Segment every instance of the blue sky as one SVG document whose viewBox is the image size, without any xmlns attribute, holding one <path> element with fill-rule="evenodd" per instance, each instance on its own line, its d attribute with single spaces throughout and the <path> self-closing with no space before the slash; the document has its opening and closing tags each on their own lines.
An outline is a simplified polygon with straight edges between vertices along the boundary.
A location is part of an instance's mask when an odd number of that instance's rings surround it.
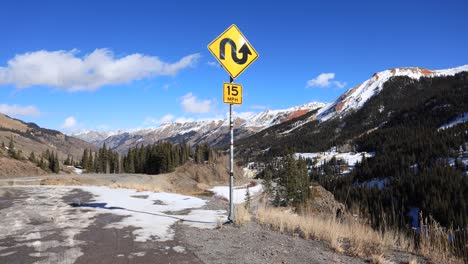
<svg viewBox="0 0 468 264">
<path fill-rule="evenodd" d="M 228 108 L 222 101 L 222 83 L 229 80 L 227 73 L 218 66 L 205 46 L 232 24 L 236 24 L 261 56 L 235 81 L 244 85 L 244 104 L 235 110 L 241 112 L 285 108 L 313 101 L 330 102 L 348 89 L 367 79 L 375 72 L 394 67 L 416 66 L 437 69 L 459 66 L 468 63 L 468 3 L 464 1 L 350 1 L 237 1 L 233 4 L 222 4 L 218 1 L 73 1 L 17 1 L 3 1 L 0 13 L 0 111 L 41 126 L 69 132 L 85 129 L 109 130 L 156 126 L 162 121 L 200 119 L 224 116 Z"/>
</svg>

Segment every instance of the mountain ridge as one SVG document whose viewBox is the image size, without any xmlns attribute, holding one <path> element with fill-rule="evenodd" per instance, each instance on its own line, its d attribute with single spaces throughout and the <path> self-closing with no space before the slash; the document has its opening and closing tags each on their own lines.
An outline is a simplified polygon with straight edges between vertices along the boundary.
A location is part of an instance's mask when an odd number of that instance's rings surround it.
<svg viewBox="0 0 468 264">
<path fill-rule="evenodd" d="M 69 154 L 76 160 L 80 159 L 85 148 L 95 149 L 94 145 L 91 144 L 79 139 L 63 134 L 59 131 L 40 127 L 37 124 L 29 122 L 29 123 L 0 113 L 0 142 L 1 142 L 8 146 L 11 137 L 13 139 L 15 146 L 18 150 L 21 150 L 25 159 L 32 151 L 37 155 L 47 150 L 57 152 L 59 159 L 64 161 Z"/>
<path fill-rule="evenodd" d="M 140 144 L 150 144 L 162 140 L 171 141 L 177 143 L 182 141 L 193 144 L 204 142 L 214 145 L 221 145 L 224 141 L 224 135 L 228 133 L 229 126 L 227 118 L 225 119 L 211 119 L 187 122 L 166 122 L 157 127 L 111 131 L 84 131 L 72 134 L 73 136 L 99 146 L 105 143 L 109 147 L 123 154 L 130 147 Z M 325 106 L 325 103 L 315 102 L 311 102 L 298 106 L 294 106 L 290 108 L 277 110 L 266 110 L 258 113 L 252 112 L 234 113 L 234 117 L 233 121 L 235 125 L 236 133 L 237 138 L 252 134 L 262 130 L 270 126 L 298 117 Z"/>
<path fill-rule="evenodd" d="M 468 71 L 468 64 L 459 67 L 437 70 L 431 70 L 426 68 L 412 67 L 393 68 L 374 73 L 370 78 L 346 91 L 331 103 L 325 103 L 313 102 L 278 110 L 266 110 L 258 113 L 252 112 L 234 113 L 235 134 L 236 140 L 253 135 L 271 127 L 287 122 L 292 121 L 287 130 L 283 130 L 281 134 L 285 135 L 313 121 L 326 122 L 336 118 L 345 116 L 362 108 L 368 100 L 379 94 L 383 89 L 384 84 L 396 77 L 407 77 L 414 80 L 418 80 L 422 77 L 431 77 L 452 76 L 460 72 Z M 157 127 L 110 131 L 82 131 L 71 135 L 98 146 L 104 144 L 122 154 L 129 148 L 141 144 L 151 144 L 163 140 L 169 141 L 174 143 L 185 142 L 192 144 L 204 142 L 214 146 L 223 146 L 228 140 L 228 119 L 210 119 L 187 122 L 166 122 Z"/>
<path fill-rule="evenodd" d="M 319 120 L 324 121 L 351 110 L 356 110 L 360 108 L 372 97 L 381 92 L 383 88 L 383 84 L 387 82 L 390 78 L 400 76 L 406 76 L 410 78 L 419 80 L 422 77 L 429 77 L 450 76 L 463 71 L 468 71 L 468 65 L 463 65 L 461 66 L 447 69 L 433 70 L 417 67 L 411 67 L 393 68 L 374 73 L 371 78 L 349 89 L 335 100 L 334 102 L 323 108 L 319 112 L 317 116 Z"/>
</svg>

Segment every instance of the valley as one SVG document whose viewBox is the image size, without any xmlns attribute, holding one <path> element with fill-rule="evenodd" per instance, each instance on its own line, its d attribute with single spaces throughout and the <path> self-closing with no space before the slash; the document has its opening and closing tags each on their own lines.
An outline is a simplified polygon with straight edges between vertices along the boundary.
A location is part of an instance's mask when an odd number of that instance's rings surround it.
<svg viewBox="0 0 468 264">
<path fill-rule="evenodd" d="M 0 240 L 0 264 L 137 263 L 279 263 L 468 264 L 468 29 L 468 1 L 295 1 L 243 1 L 230 2 L 184 1 L 68 1 L 49 0 L 41 1 L 3 1 L 0 10 Z"/>
<path fill-rule="evenodd" d="M 248 216 L 234 226 L 225 226 L 229 195 L 227 190 L 228 176 L 226 154 L 228 125 L 224 119 L 165 123 L 157 127 L 125 131 L 84 131 L 67 135 L 0 114 L 0 162 L 0 210 L 7 224 L 0 233 L 0 258 L 8 263 L 23 262 L 83 263 L 88 262 L 147 262 L 153 258 L 181 263 L 219 263 L 227 259 L 227 263 L 262 263 L 279 259 L 288 263 L 294 262 L 288 255 L 293 246 L 303 248 L 300 252 L 315 252 L 322 257 L 318 259 L 312 254 L 296 255 L 301 262 L 326 263 L 332 262 L 361 263 L 379 257 L 399 263 L 415 258 L 419 263 L 456 260 L 451 254 L 464 258 L 466 253 L 463 237 L 454 236 L 458 244 L 446 245 L 434 254 L 417 247 L 407 238 L 389 243 L 377 235 L 371 244 L 364 246 L 346 235 L 348 231 L 341 231 L 343 236 L 315 233 L 300 224 L 289 227 L 296 217 L 306 217 L 307 221 L 318 221 L 323 217 L 338 229 L 345 228 L 335 217 L 344 217 L 346 225 L 355 225 L 373 234 L 372 229 L 385 229 L 384 237 L 395 230 L 404 230 L 397 236 L 412 237 L 428 216 L 449 232 L 465 232 L 468 222 L 466 196 L 468 181 L 466 120 L 468 91 L 468 66 L 434 71 L 417 68 L 393 69 L 374 74 L 370 79 L 346 92 L 332 103 L 310 103 L 281 110 L 267 110 L 256 113 L 240 113 L 234 118 L 237 152 L 235 200 L 239 208 L 247 207 Z M 246 242 L 253 253 L 247 256 L 241 252 L 246 244 L 237 244 L 236 237 L 239 231 L 264 246 Z M 209 242 L 220 237 L 235 249 L 220 254 L 223 249 Z M 290 220 L 280 224 L 262 218 L 266 213 Z M 91 245 L 112 249 L 102 256 Z M 355 249 L 357 245 L 374 248 L 370 251 Z M 310 241 L 308 232 L 312 232 L 319 241 Z M 308 210 L 314 210 L 322 216 L 307 215 Z M 196 243 L 201 237 L 206 240 L 203 246 Z M 282 209 L 296 210 L 286 214 Z M 447 254 L 442 259 L 436 254 Z"/>
</svg>

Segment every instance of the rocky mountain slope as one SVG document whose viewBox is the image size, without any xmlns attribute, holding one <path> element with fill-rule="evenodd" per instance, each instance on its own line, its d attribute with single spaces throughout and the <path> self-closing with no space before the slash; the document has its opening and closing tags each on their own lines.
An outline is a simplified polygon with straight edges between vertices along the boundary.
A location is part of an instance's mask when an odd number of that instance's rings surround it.
<svg viewBox="0 0 468 264">
<path fill-rule="evenodd" d="M 368 101 L 381 93 L 386 83 L 396 78 L 405 77 L 416 81 L 422 78 L 429 78 L 451 76 L 461 72 L 468 71 L 468 65 L 459 67 L 440 70 L 433 70 L 415 67 L 405 68 L 395 68 L 375 73 L 371 78 L 345 92 L 333 102 L 328 104 L 314 102 L 281 110 L 268 110 L 258 113 L 235 113 L 235 137 L 242 142 L 250 142 L 249 140 L 243 141 L 241 140 L 252 137 L 257 139 L 265 134 L 270 135 L 266 141 L 274 142 L 271 137 L 286 139 L 294 137 L 302 132 L 292 132 L 307 124 L 315 129 L 316 125 L 312 125 L 308 123 L 325 124 L 320 126 L 336 126 L 335 122 L 342 124 L 338 119 L 360 110 Z M 180 123 L 173 122 L 162 124 L 158 127 L 125 131 L 83 131 L 72 135 L 97 146 L 104 144 L 124 155 L 129 148 L 140 144 L 147 145 L 163 140 L 175 143 L 184 142 L 194 144 L 205 142 L 213 146 L 222 146 L 228 143 L 228 119 L 219 119 Z M 378 110 L 380 113 L 387 112 L 383 104 Z M 324 134 L 323 142 L 329 142 L 330 137 Z M 272 144 L 262 144 L 261 149 L 266 149 Z M 369 129 L 376 129 L 378 125 Z M 335 129 L 342 130 L 341 126 Z"/>
<path fill-rule="evenodd" d="M 229 126 L 227 119 L 221 119 L 219 120 L 208 120 L 180 123 L 175 122 L 165 123 L 155 128 L 151 128 L 128 131 L 115 131 L 107 132 L 83 131 L 72 135 L 76 137 L 99 146 L 105 143 L 110 148 L 124 154 L 131 147 L 141 144 L 145 145 L 154 143 L 163 140 L 175 143 L 182 142 L 193 144 L 204 142 L 214 146 L 219 146 L 227 143 Z M 319 109 L 327 104 L 323 103 L 314 102 L 281 110 L 268 110 L 258 113 L 249 112 L 247 113 L 235 113 L 234 116 L 236 138 L 242 138 L 253 134 L 273 125 L 281 123 L 304 115 L 314 110 Z"/>
<path fill-rule="evenodd" d="M 433 70 L 422 68 L 413 67 L 403 68 L 395 68 L 375 73 L 371 78 L 347 91 L 332 103 L 320 110 L 317 117 L 320 121 L 325 121 L 336 116 L 343 115 L 349 112 L 360 109 L 368 100 L 382 91 L 385 83 L 395 77 L 408 77 L 415 80 L 419 80 L 422 77 L 432 78 L 435 77 L 452 76 L 460 72 L 468 71 L 468 64 L 460 67 L 438 70 Z"/>
<path fill-rule="evenodd" d="M 325 151 L 334 146 L 353 142 L 357 138 L 381 128 L 397 117 L 403 111 L 412 110 L 424 103 L 428 104 L 433 97 L 447 97 L 437 102 L 443 105 L 434 106 L 436 111 L 443 109 L 443 113 L 426 113 L 434 116 L 439 120 L 432 126 L 436 129 L 454 120 L 465 120 L 460 118 L 468 109 L 461 109 L 466 106 L 450 104 L 452 94 L 441 94 L 447 85 L 452 85 L 464 92 L 464 88 L 456 85 L 464 85 L 463 76 L 468 75 L 468 65 L 459 67 L 443 70 L 431 70 L 419 68 L 402 68 L 392 69 L 376 73 L 369 79 L 347 91 L 335 101 L 320 109 L 308 113 L 295 119 L 272 126 L 253 135 L 239 140 L 237 148 L 240 152 L 258 154 L 265 150 L 269 150 L 274 155 L 279 154 L 280 150 L 286 148 L 294 148 L 298 152 L 308 152 Z M 453 95 L 453 100 L 459 93 Z M 454 79 L 455 75 L 460 77 Z M 448 100 L 446 104 L 441 103 Z M 435 87 L 428 88 L 431 85 Z M 436 87 L 436 83 L 440 88 Z"/>
<path fill-rule="evenodd" d="M 37 155 L 39 155 L 47 150 L 57 152 L 60 161 L 67 159 L 67 155 L 72 155 L 75 160 L 79 160 L 83 153 L 84 148 L 90 148 L 94 149 L 95 147 L 89 143 L 79 139 L 65 135 L 58 131 L 42 128 L 33 123 L 27 123 L 17 119 L 12 118 L 6 115 L 0 114 L 0 144 L 3 142 L 7 147 L 9 144 L 10 138 L 13 137 L 15 148 L 22 151 L 24 157 L 28 157 L 31 152 L 33 152 Z M 2 152 L 7 153 L 5 148 Z"/>
</svg>

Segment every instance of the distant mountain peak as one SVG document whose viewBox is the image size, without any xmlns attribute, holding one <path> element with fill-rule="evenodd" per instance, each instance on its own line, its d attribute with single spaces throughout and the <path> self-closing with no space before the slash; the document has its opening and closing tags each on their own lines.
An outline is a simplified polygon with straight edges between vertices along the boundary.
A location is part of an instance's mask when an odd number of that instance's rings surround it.
<svg viewBox="0 0 468 264">
<path fill-rule="evenodd" d="M 228 118 L 220 119 L 215 118 L 195 121 L 179 122 L 166 122 L 161 124 L 157 127 L 152 127 L 140 129 L 113 131 L 81 131 L 72 135 L 96 145 L 104 143 L 108 146 L 123 153 L 131 146 L 142 143 L 145 144 L 150 144 L 160 140 L 183 141 L 190 143 L 205 142 L 217 144 L 223 140 L 229 126 Z M 245 112 L 233 114 L 237 135 L 249 135 L 269 127 L 301 116 L 311 111 L 324 107 L 327 103 L 311 102 L 302 105 L 291 107 L 286 109 L 274 110 L 268 109 L 261 112 Z"/>
<path fill-rule="evenodd" d="M 468 71 L 468 64 L 460 67 L 438 70 L 434 70 L 417 67 L 410 67 L 394 68 L 374 73 L 371 78 L 358 85 L 355 86 L 347 91 L 332 103 L 327 106 L 320 109 L 316 119 L 323 121 L 325 121 L 338 115 L 346 114 L 350 110 L 356 110 L 362 107 L 368 99 L 379 93 L 383 88 L 383 84 L 393 77 L 398 76 L 406 76 L 410 78 L 419 80 L 422 77 L 431 77 L 455 75 L 460 72 Z"/>
</svg>

